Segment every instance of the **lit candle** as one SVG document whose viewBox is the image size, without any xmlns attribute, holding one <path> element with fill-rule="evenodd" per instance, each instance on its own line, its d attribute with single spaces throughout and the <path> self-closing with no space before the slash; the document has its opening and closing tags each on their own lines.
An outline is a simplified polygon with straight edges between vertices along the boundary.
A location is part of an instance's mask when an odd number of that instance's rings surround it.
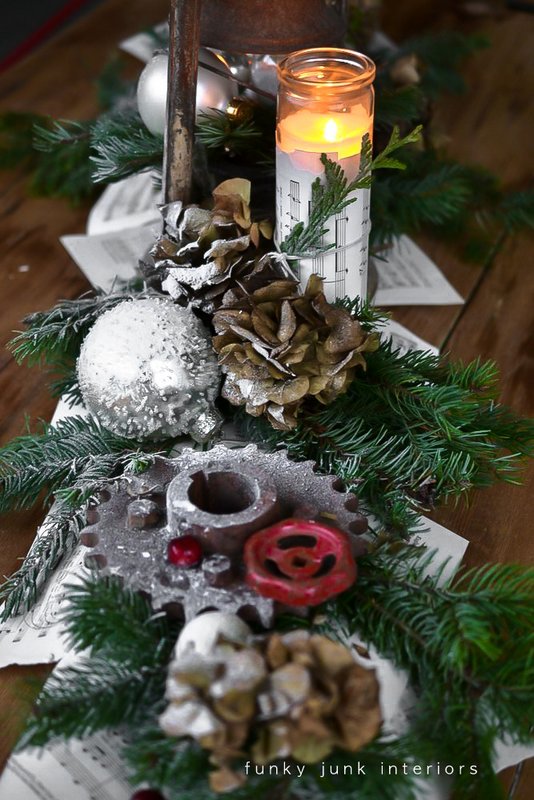
<svg viewBox="0 0 534 800">
<path fill-rule="evenodd" d="M 320 159 L 322 152 L 341 165 L 349 181 L 358 175 L 363 137 L 372 134 L 374 98 L 372 83 L 375 72 L 374 64 L 366 57 L 351 51 L 330 49 L 313 49 L 291 54 L 280 65 L 280 82 L 277 133 L 277 241 L 282 242 L 298 222 L 307 223 L 311 206 L 312 183 L 325 172 Z M 305 284 L 310 274 L 316 273 L 324 277 L 325 294 L 330 301 L 346 295 L 352 297 L 366 295 L 369 223 L 369 189 L 355 191 L 350 205 L 330 220 L 322 246 L 333 245 L 332 249 L 312 257 L 299 259 L 298 266 L 300 280 Z"/>
</svg>

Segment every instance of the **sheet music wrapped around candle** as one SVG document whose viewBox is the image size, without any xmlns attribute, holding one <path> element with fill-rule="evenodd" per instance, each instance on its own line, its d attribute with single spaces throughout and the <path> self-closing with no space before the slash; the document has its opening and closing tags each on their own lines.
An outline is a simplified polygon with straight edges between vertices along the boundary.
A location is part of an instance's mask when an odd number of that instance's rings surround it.
<svg viewBox="0 0 534 800">
<path fill-rule="evenodd" d="M 364 55 L 349 50 L 323 49 L 306 50 L 294 53 L 282 61 L 279 68 L 280 87 L 278 101 L 277 146 L 277 241 L 282 242 L 299 222 L 307 223 L 311 209 L 313 181 L 323 175 L 322 152 L 341 165 L 350 182 L 358 174 L 363 139 L 366 134 L 372 136 L 374 106 L 374 91 L 372 85 L 375 73 L 375 64 Z M 328 302 L 347 295 L 366 297 L 367 275 L 370 189 L 361 189 L 354 193 L 354 201 L 330 220 L 323 244 L 331 246 L 331 250 L 299 261 L 299 278 L 304 285 L 313 272 L 325 278 L 324 289 Z"/>
</svg>

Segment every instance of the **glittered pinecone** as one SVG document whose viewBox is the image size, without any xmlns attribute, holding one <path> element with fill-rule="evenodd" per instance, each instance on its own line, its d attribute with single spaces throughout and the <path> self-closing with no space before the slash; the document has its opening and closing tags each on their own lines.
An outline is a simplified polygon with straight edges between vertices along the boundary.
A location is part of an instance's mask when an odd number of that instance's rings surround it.
<svg viewBox="0 0 534 800">
<path fill-rule="evenodd" d="M 329 404 L 348 389 L 358 366 L 365 368 L 364 352 L 375 350 L 379 343 L 378 334 L 365 334 L 358 322 L 345 309 L 329 305 L 322 291 L 322 278 L 312 275 L 302 296 L 296 282 L 288 279 L 271 280 L 268 284 L 249 292 L 243 288 L 236 288 L 225 295 L 222 306 L 212 318 L 216 333 L 213 344 L 226 377 L 221 394 L 234 405 L 245 405 L 247 412 L 254 416 L 266 415 L 273 427 L 284 430 L 295 427 L 299 410 L 306 398 L 313 397 L 323 404 Z"/>
<path fill-rule="evenodd" d="M 213 190 L 213 206 L 210 210 L 193 205 L 184 209 L 179 201 L 163 207 L 164 231 L 151 250 L 149 260 L 141 265 L 147 277 L 161 282 L 162 288 L 177 302 L 186 302 L 210 314 L 217 308 L 224 293 L 243 273 L 250 272 L 259 256 L 260 243 L 272 237 L 272 226 L 268 221 L 252 222 L 249 204 L 250 198 L 250 182 L 243 179 L 231 179 L 220 184 Z"/>
<path fill-rule="evenodd" d="M 352 752 L 358 751 L 377 736 L 381 725 L 378 682 L 374 671 L 357 664 L 348 648 L 323 636 L 299 630 L 281 635 L 276 633 L 240 645 L 223 639 L 207 654 L 201 654 L 190 648 L 180 653 L 170 665 L 166 697 L 171 702 L 160 718 L 160 725 L 168 736 L 190 736 L 211 753 L 210 759 L 216 770 L 209 775 L 211 788 L 218 792 L 234 790 L 245 781 L 245 775 L 232 769 L 234 759 L 250 756 L 255 764 L 265 764 L 280 759 L 291 758 L 302 763 L 315 763 L 326 758 L 336 748 Z"/>
</svg>

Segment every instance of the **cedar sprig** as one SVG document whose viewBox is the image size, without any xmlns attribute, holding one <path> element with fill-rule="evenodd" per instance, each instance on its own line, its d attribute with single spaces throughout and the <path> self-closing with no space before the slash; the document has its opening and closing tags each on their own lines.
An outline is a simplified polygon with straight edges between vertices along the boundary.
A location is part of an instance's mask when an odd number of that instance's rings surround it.
<svg viewBox="0 0 534 800">
<path fill-rule="evenodd" d="M 329 219 L 342 211 L 356 199 L 351 196 L 357 190 L 371 187 L 372 172 L 382 169 L 405 169 L 404 163 L 392 155 L 398 150 L 419 140 L 421 133 L 421 125 L 402 138 L 397 127 L 393 129 L 388 144 L 373 160 L 371 139 L 367 133 L 363 138 L 358 174 L 352 181 L 348 180 L 340 164 L 329 159 L 325 153 L 321 154 L 321 162 L 324 167 L 324 179 L 317 178 L 312 185 L 311 212 L 307 223 L 299 222 L 281 244 L 281 250 L 288 255 L 301 258 L 326 248 L 320 243 L 327 232 Z"/>
</svg>

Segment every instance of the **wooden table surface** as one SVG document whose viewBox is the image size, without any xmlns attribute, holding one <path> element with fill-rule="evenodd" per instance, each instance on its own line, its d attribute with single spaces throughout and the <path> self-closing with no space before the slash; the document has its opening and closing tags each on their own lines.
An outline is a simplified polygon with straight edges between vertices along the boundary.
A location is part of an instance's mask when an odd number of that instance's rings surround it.
<svg viewBox="0 0 534 800">
<path fill-rule="evenodd" d="M 62 201 L 26 197 L 26 178 L 19 172 L 0 174 L 1 263 L 0 370 L 0 442 L 5 442 L 22 432 L 26 417 L 50 419 L 54 406 L 40 371 L 17 367 L 3 346 L 29 311 L 47 308 L 60 298 L 74 297 L 88 288 L 87 283 L 58 241 L 60 235 L 84 231 L 88 207 L 73 209 Z M 465 360 L 480 356 L 497 360 L 502 374 L 502 399 L 517 411 L 528 416 L 533 410 L 534 363 L 532 301 L 534 297 L 534 274 L 530 262 L 532 240 L 523 234 L 505 243 L 491 264 L 482 267 L 464 263 L 445 245 L 420 236 L 419 243 L 467 301 L 464 306 L 398 308 L 394 317 L 426 340 Z M 464 71 L 469 86 L 468 95 L 441 100 L 436 110 L 435 123 L 449 138 L 448 151 L 461 161 L 481 164 L 499 174 L 507 187 L 524 188 L 529 184 L 532 129 L 528 116 L 530 99 L 534 96 L 534 73 L 531 56 L 534 40 L 534 14 L 508 13 L 498 18 L 481 18 L 469 25 L 488 34 L 492 47 L 471 58 Z M 165 18 L 168 6 L 167 0 L 109 0 L 0 78 L 0 110 L 30 111 L 76 119 L 89 118 L 96 110 L 94 81 L 121 39 Z M 530 463 L 523 487 L 499 486 L 472 495 L 470 504 L 441 509 L 435 518 L 470 541 L 466 562 L 473 565 L 489 561 L 534 563 L 534 548 L 529 500 L 534 495 L 534 465 Z M 34 697 L 26 679 L 46 676 L 48 666 L 0 669 L 0 766 L 6 760 Z M 384 29 L 398 40 L 426 25 L 460 24 L 451 11 L 455 2 L 385 1 Z M 11 573 L 30 546 L 41 512 L 14 513 L 0 519 L 0 576 Z M 514 800 L 526 800 L 534 795 L 534 764 L 532 760 L 519 768 L 505 771 L 502 778 Z M 132 75 L 140 67 L 131 60 Z"/>
</svg>

